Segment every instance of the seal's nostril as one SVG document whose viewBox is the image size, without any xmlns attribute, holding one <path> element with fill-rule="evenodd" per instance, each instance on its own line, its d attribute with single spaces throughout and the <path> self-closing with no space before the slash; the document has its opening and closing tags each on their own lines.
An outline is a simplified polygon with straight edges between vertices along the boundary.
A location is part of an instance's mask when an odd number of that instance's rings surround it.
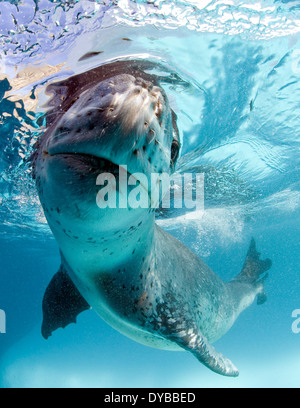
<svg viewBox="0 0 300 408">
<path fill-rule="evenodd" d="M 141 94 L 141 90 L 140 87 L 138 87 L 134 89 L 133 93 L 134 95 L 138 95 Z"/>
<path fill-rule="evenodd" d="M 151 91 L 153 88 L 153 84 L 149 81 L 147 81 L 141 78 L 136 78 L 135 83 L 138 86 L 149 91 Z"/>
</svg>

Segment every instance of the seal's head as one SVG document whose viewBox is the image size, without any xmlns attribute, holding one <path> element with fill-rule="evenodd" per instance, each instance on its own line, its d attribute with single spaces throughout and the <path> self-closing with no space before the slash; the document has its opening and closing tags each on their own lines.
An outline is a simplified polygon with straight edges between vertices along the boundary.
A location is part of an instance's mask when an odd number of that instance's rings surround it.
<svg viewBox="0 0 300 408">
<path fill-rule="evenodd" d="M 172 173 L 180 147 L 175 115 L 170 108 L 166 94 L 155 82 L 144 76 L 128 73 L 119 73 L 88 84 L 88 75 L 74 91 L 69 87 L 69 94 L 63 95 L 59 113 L 42 138 L 35 157 L 34 168 L 40 198 L 48 221 L 54 233 L 58 229 L 68 234 L 70 224 L 76 225 L 76 234 L 89 230 L 86 234 L 94 236 L 101 231 L 121 229 L 146 215 L 154 212 L 151 207 L 135 209 L 122 207 L 122 217 L 120 214 L 121 208 L 100 211 L 96 201 L 99 190 L 97 180 L 102 173 L 109 174 L 115 177 L 116 183 L 109 186 L 114 191 L 118 207 L 122 194 L 130 194 L 130 187 L 124 189 L 120 183 L 120 178 L 127 183 L 130 176 L 137 173 L 145 175 L 149 182 L 147 189 L 151 184 L 151 174 Z M 127 170 L 127 177 L 121 176 Z M 66 106 L 62 111 L 61 106 Z"/>
</svg>

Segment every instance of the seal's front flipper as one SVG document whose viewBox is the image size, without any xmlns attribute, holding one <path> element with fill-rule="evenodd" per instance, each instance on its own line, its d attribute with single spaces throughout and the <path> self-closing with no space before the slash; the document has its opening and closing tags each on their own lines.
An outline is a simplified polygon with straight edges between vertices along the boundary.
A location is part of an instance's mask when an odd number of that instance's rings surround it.
<svg viewBox="0 0 300 408">
<path fill-rule="evenodd" d="M 90 307 L 81 295 L 62 265 L 59 272 L 54 276 L 46 290 L 43 301 L 43 315 L 42 334 L 45 339 L 48 339 L 57 328 L 64 328 L 71 323 L 76 323 L 76 317 L 82 312 L 89 309 Z"/>
</svg>

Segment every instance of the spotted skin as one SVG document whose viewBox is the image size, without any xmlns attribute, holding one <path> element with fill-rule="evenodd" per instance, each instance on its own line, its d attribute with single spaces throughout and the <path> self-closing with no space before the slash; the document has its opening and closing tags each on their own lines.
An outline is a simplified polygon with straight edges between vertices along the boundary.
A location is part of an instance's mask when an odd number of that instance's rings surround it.
<svg viewBox="0 0 300 408">
<path fill-rule="evenodd" d="M 110 325 L 125 335 L 148 346 L 171 350 L 188 350 L 203 364 L 217 373 L 228 376 L 238 376 L 238 371 L 231 361 L 220 354 L 210 344 L 224 335 L 231 327 L 241 312 L 253 302 L 256 296 L 264 293 L 260 276 L 271 266 L 270 262 L 260 261 L 253 242 L 242 272 L 235 280 L 227 284 L 223 283 L 205 263 L 181 243 L 155 224 L 155 212 L 153 208 L 121 208 L 100 210 L 95 200 L 99 189 L 96 183 L 98 174 L 110 172 L 116 176 L 118 183 L 115 193 L 118 200 L 122 198 L 124 191 L 118 166 L 127 166 L 128 174 L 143 173 L 150 181 L 152 173 L 173 173 L 179 153 L 180 143 L 175 114 L 170 107 L 169 102 L 156 77 L 146 74 L 141 63 L 124 61 L 105 65 L 52 86 L 47 90 L 53 94 L 47 119 L 47 130 L 40 140 L 32 157 L 34 174 L 39 195 L 46 217 L 59 246 L 62 257 L 61 271 L 65 279 L 69 277 L 75 289 L 96 312 Z"/>
</svg>

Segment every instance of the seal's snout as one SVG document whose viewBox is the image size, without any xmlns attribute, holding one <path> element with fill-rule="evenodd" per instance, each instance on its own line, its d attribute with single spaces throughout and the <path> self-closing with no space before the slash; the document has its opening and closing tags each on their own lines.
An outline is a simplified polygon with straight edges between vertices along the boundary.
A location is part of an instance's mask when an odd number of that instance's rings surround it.
<svg viewBox="0 0 300 408">
<path fill-rule="evenodd" d="M 137 133 L 137 136 L 142 136 L 147 130 L 147 128 L 155 127 L 155 120 L 157 120 L 159 125 L 162 126 L 162 119 L 164 108 L 166 105 L 164 97 L 160 88 L 145 80 L 128 76 L 116 77 L 111 83 L 113 97 L 110 104 L 107 108 L 106 116 L 111 124 L 115 121 L 121 128 L 123 134 L 127 135 L 133 132 Z M 122 81 L 121 89 L 117 81 Z"/>
<path fill-rule="evenodd" d="M 84 92 L 80 96 L 62 117 L 48 141 L 47 150 L 50 155 L 65 154 L 88 154 L 111 161 L 118 165 L 128 165 L 132 170 L 145 172 L 154 171 L 167 171 L 170 163 L 170 149 L 172 141 L 172 117 L 167 98 L 162 89 L 149 81 L 127 74 L 121 74 L 103 81 Z"/>
</svg>

